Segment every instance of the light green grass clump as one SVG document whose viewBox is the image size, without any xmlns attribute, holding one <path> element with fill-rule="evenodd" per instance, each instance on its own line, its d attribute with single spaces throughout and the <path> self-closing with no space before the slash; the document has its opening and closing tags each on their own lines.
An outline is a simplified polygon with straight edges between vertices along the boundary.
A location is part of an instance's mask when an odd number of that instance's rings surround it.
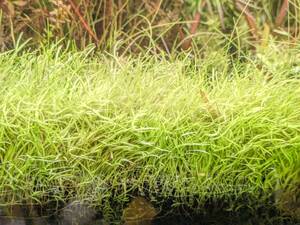
<svg viewBox="0 0 300 225">
<path fill-rule="evenodd" d="M 280 188 L 287 188 L 299 181 L 300 143 L 300 84 L 298 68 L 290 62 L 290 55 L 279 51 L 280 59 L 273 61 L 277 53 L 266 53 L 244 63 L 230 61 L 228 56 L 222 52 L 212 52 L 203 59 L 196 60 L 191 57 L 179 57 L 173 60 L 155 57 L 142 57 L 134 59 L 105 56 L 91 56 L 90 51 L 78 52 L 63 52 L 58 48 L 51 48 L 40 53 L 20 53 L 16 51 L 0 54 L 0 100 L 1 104 L 0 117 L 0 190 L 2 194 L 2 202 L 26 200 L 40 201 L 50 196 L 54 198 L 64 198 L 67 191 L 78 198 L 98 203 L 113 196 L 115 199 L 126 200 L 129 191 L 138 190 L 141 194 L 147 184 L 147 193 L 163 196 L 174 196 L 183 199 L 189 196 L 198 196 L 199 202 L 210 197 L 240 196 L 244 193 L 255 194 L 261 191 L 271 193 Z"/>
</svg>

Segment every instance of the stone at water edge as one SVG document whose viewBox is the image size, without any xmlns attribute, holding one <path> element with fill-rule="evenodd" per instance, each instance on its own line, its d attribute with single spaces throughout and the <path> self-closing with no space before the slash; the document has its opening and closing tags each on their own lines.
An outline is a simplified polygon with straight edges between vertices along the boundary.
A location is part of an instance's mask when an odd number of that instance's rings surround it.
<svg viewBox="0 0 300 225">
<path fill-rule="evenodd" d="M 141 197 L 136 197 L 131 201 L 126 209 L 124 209 L 123 213 L 123 217 L 124 225 L 151 225 L 151 223 L 154 218 L 158 213 L 158 211 L 154 208 L 150 202 L 145 199 Z"/>
</svg>

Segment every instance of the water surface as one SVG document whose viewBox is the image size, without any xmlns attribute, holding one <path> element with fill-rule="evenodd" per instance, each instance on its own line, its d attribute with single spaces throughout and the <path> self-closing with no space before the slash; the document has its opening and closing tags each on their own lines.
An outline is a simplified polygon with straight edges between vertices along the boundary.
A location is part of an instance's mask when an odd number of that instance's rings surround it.
<svg viewBox="0 0 300 225">
<path fill-rule="evenodd" d="M 246 209 L 235 212 L 230 212 L 219 209 L 215 209 L 208 212 L 197 215 L 189 212 L 183 213 L 171 213 L 161 212 L 154 217 L 149 219 L 131 220 L 124 221 L 124 219 L 120 214 L 120 219 L 108 222 L 102 216 L 102 214 L 94 209 L 82 204 L 74 202 L 61 207 L 53 208 L 48 208 L 36 206 L 25 206 L 19 205 L 8 207 L 0 207 L 0 225 L 106 225 L 113 224 L 136 225 L 265 225 L 270 224 L 279 225 L 300 225 L 300 221 L 296 221 L 291 218 L 279 215 L 274 211 L 271 210 L 267 211 L 262 210 L 255 212 Z M 141 210 L 146 216 L 145 208 Z"/>
</svg>

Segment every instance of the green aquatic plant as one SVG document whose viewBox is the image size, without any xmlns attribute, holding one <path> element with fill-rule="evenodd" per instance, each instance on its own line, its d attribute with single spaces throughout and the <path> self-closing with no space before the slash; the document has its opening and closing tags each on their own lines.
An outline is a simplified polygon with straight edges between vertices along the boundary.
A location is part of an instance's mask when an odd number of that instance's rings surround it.
<svg viewBox="0 0 300 225">
<path fill-rule="evenodd" d="M 64 200 L 70 197 L 87 201 L 91 204 L 102 205 L 107 211 L 110 199 L 120 203 L 127 202 L 131 192 L 162 198 L 174 197 L 179 204 L 193 204 L 190 199 L 200 204 L 209 199 L 238 198 L 247 194 L 262 199 L 299 182 L 300 140 L 300 102 L 299 69 L 294 59 L 299 60 L 297 49 L 282 51 L 280 47 L 265 50 L 256 57 L 246 57 L 247 62 L 231 60 L 224 50 L 211 51 L 202 59 L 183 54 L 167 60 L 164 56 L 142 56 L 135 58 L 119 57 L 115 55 L 95 55 L 91 48 L 78 53 L 55 45 L 32 52 L 15 50 L 0 54 L 0 103 L 0 183 L 1 203 L 6 204 L 24 201 L 41 202 L 51 199 Z"/>
</svg>

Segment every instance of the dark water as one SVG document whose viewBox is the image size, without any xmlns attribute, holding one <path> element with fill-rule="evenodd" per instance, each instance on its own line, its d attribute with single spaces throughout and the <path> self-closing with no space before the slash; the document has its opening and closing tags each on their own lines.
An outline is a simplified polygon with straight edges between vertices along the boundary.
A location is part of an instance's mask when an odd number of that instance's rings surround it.
<svg viewBox="0 0 300 225">
<path fill-rule="evenodd" d="M 196 215 L 187 212 L 175 213 L 160 213 L 150 220 L 121 221 L 121 216 L 119 221 L 106 221 L 99 212 L 85 205 L 75 202 L 62 207 L 52 208 L 48 208 L 37 206 L 20 206 L 0 207 L 0 225 L 106 225 L 113 224 L 136 225 L 207 225 L 265 225 L 270 224 L 279 225 L 283 224 L 290 225 L 300 225 L 300 222 L 285 216 L 278 216 L 275 212 L 262 210 L 255 212 L 247 210 L 241 210 L 235 213 L 222 210 L 223 209 L 215 209 L 209 212 Z"/>
</svg>

